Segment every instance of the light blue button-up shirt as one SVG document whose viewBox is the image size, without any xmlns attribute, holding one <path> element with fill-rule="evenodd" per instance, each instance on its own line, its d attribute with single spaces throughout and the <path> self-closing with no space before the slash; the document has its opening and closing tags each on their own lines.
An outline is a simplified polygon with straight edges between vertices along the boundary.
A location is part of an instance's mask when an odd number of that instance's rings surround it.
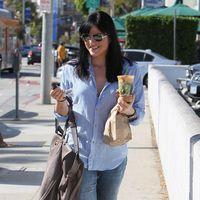
<svg viewBox="0 0 200 200">
<path fill-rule="evenodd" d="M 90 170 L 100 170 L 100 171 L 113 169 L 120 165 L 127 155 L 128 149 L 126 144 L 119 146 L 112 147 L 108 145 L 103 142 L 103 135 L 105 123 L 108 117 L 111 110 L 117 103 L 116 96 L 116 91 L 118 87 L 118 82 L 111 83 L 107 81 L 99 96 L 97 93 L 96 82 L 95 83 L 94 73 L 92 65 L 90 65 L 89 70 L 90 74 L 89 79 L 82 80 L 75 74 L 74 70 L 74 66 L 69 65 L 65 65 L 62 70 L 61 87 L 62 89 L 67 90 L 71 89 L 72 91 L 73 108 L 76 118 L 79 141 L 80 155 L 81 160 L 84 162 L 84 167 Z M 134 76 L 133 90 L 135 95 L 135 100 L 133 106 L 136 111 L 137 115 L 137 119 L 130 124 L 137 125 L 142 119 L 144 115 L 144 98 L 143 85 L 142 83 L 139 69 L 137 65 L 129 66 L 127 62 L 124 65 L 124 73 Z M 66 131 L 69 135 L 68 143 L 73 147 L 73 141 L 72 137 L 70 133 L 70 128 Z M 55 113 L 56 118 L 60 121 L 66 120 L 66 117 L 62 116 L 57 113 Z"/>
</svg>

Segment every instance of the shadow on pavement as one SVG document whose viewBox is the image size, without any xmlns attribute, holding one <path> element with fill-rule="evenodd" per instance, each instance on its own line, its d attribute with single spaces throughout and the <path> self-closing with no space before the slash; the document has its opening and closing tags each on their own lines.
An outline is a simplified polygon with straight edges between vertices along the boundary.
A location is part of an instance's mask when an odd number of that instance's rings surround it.
<svg viewBox="0 0 200 200">
<path fill-rule="evenodd" d="M 53 119 L 35 119 L 35 118 L 28 120 L 30 119 L 24 119 L 16 120 L 8 118 L 9 119 L 3 118 L 2 119 L 0 118 L 1 121 L 4 122 L 8 122 L 14 124 L 25 124 L 23 125 L 28 124 L 35 124 L 39 125 L 40 124 L 44 124 L 45 122 L 45 126 L 50 126 L 54 125 L 55 120 Z"/>
<path fill-rule="evenodd" d="M 11 147 L 6 148 L 8 147 L 0 149 L 0 153 L 1 155 L 6 154 L 6 155 L 11 154 L 30 154 L 35 155 L 33 154 L 38 155 L 46 155 L 50 153 L 48 152 L 42 151 L 28 150 L 22 150 L 16 149 L 18 150 L 14 149 L 9 148 Z"/>
<path fill-rule="evenodd" d="M 12 128 L 2 123 L 0 123 L 0 128 L 1 134 L 3 138 L 9 138 L 14 137 L 20 134 L 21 131 L 17 128 L 12 127 Z"/>
<path fill-rule="evenodd" d="M 5 175 L 1 176 L 0 183 L 6 185 L 6 184 L 13 185 L 25 185 L 40 186 L 41 184 L 44 172 L 42 171 L 34 171 L 16 170 L 11 170 L 4 168 L 0 168 L 0 173 L 4 174 Z"/>
<path fill-rule="evenodd" d="M 14 148 L 21 147 L 19 148 L 24 147 L 43 147 L 43 146 L 45 143 L 45 141 L 22 141 L 16 142 L 16 141 L 14 142 L 7 142 L 8 145 L 10 145 L 8 146 L 12 148 L 13 146 Z"/>
<path fill-rule="evenodd" d="M 29 155 L 28 157 L 28 155 L 20 156 L 16 156 L 12 155 L 14 156 L 10 156 L 2 157 L 0 159 L 0 163 L 6 164 L 5 163 L 9 164 L 13 164 L 13 166 L 17 164 L 23 164 L 38 163 L 46 162 L 47 161 L 47 157 L 46 155 L 36 156 Z"/>
<path fill-rule="evenodd" d="M 40 73 L 36 73 L 26 72 L 21 72 L 20 75 L 21 77 L 25 76 L 26 77 L 40 77 Z"/>
<path fill-rule="evenodd" d="M 38 115 L 38 113 L 34 112 L 28 112 L 23 110 L 19 110 L 18 114 L 19 116 L 19 118 L 30 118 L 34 117 Z M 16 109 L 12 110 L 1 116 L 0 117 L 1 118 L 5 118 L 3 119 L 8 118 L 15 118 L 16 114 L 16 110 L 14 110 Z"/>
<path fill-rule="evenodd" d="M 4 69 L 1 73 L 1 77 L 2 79 L 5 78 L 13 79 L 16 78 L 15 73 L 11 73 L 7 70 L 4 71 Z M 20 77 L 25 77 L 23 76 L 28 77 L 40 77 L 40 73 L 38 72 L 33 73 L 35 72 L 20 72 Z"/>
<path fill-rule="evenodd" d="M 9 79 L 15 78 L 15 74 L 14 73 L 10 73 L 8 70 L 5 70 L 1 71 L 1 78 L 11 78 Z"/>
</svg>

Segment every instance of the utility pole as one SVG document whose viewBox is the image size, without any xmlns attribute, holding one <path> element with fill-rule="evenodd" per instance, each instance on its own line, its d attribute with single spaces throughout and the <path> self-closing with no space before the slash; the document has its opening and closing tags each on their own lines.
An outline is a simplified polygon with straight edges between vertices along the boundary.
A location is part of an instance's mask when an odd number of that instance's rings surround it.
<svg viewBox="0 0 200 200">
<path fill-rule="evenodd" d="M 176 21 L 176 10 L 175 8 L 174 13 L 173 28 L 174 29 L 173 34 L 173 59 L 176 60 L 176 27 L 177 29 L 176 24 L 177 26 Z"/>
<path fill-rule="evenodd" d="M 42 34 L 42 49 L 41 68 L 41 94 L 40 92 L 41 102 L 43 104 L 50 104 L 51 102 L 50 92 L 51 86 L 51 70 L 53 63 L 52 44 L 52 25 L 53 23 L 52 16 L 53 0 L 49 0 L 49 2 L 45 1 L 44 2 L 44 6 L 47 3 L 49 7 L 49 9 L 47 10 L 43 10 L 43 15 Z M 44 9 L 46 9 L 45 6 L 44 7 Z"/>
<path fill-rule="evenodd" d="M 200 0 L 197 0 L 197 8 L 199 12 L 200 10 Z M 198 33 L 196 36 L 196 40 L 199 41 L 200 39 L 200 37 Z"/>
<path fill-rule="evenodd" d="M 144 7 L 145 2 L 144 1 L 146 0 L 141 0 L 141 8 L 145 8 Z"/>
<path fill-rule="evenodd" d="M 200 0 L 197 1 L 198 5 L 198 11 L 200 11 Z"/>
<path fill-rule="evenodd" d="M 25 1 L 27 0 L 22 0 L 22 22 L 23 36 L 23 44 L 25 44 L 25 37 L 24 32 L 25 34 L 24 30 L 25 32 Z"/>
<path fill-rule="evenodd" d="M 22 0 L 22 23 L 24 27 L 25 21 L 25 0 Z"/>
<path fill-rule="evenodd" d="M 110 0 L 110 16 L 113 17 L 114 17 L 114 13 L 115 5 L 114 7 L 115 1 L 114 0 Z"/>
</svg>

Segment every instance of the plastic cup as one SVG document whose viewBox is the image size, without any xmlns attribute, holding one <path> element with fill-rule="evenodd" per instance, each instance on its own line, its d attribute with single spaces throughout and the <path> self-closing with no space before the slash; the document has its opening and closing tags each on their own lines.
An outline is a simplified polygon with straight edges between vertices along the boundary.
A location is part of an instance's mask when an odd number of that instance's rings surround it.
<svg viewBox="0 0 200 200">
<path fill-rule="evenodd" d="M 121 76 L 117 76 L 118 80 L 118 90 L 119 96 L 123 96 L 127 102 L 131 102 L 132 98 L 132 87 L 134 79 L 134 76 L 132 75 L 119 75 Z"/>
</svg>

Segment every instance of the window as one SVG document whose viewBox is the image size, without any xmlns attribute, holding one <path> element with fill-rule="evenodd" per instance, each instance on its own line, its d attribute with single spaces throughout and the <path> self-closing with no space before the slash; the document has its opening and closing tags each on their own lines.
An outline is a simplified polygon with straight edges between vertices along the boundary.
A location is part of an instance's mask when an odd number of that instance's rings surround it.
<svg viewBox="0 0 200 200">
<path fill-rule="evenodd" d="M 149 54 L 145 54 L 144 62 L 145 61 L 153 61 L 154 59 L 154 57 L 153 56 Z"/>
<path fill-rule="evenodd" d="M 139 52 L 133 51 L 131 52 L 125 52 L 125 54 L 124 55 L 132 61 L 144 61 L 144 53 L 143 52 Z"/>
</svg>

